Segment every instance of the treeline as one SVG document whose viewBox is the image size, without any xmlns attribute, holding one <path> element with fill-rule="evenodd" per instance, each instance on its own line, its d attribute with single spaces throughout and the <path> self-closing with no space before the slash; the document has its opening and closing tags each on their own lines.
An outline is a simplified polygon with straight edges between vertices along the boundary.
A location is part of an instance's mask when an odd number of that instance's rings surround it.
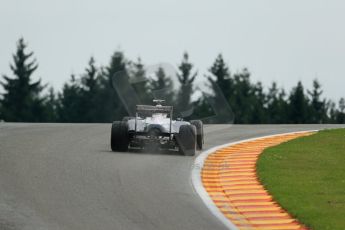
<svg viewBox="0 0 345 230">
<path fill-rule="evenodd" d="M 19 39 L 11 67 L 12 75 L 3 75 L 0 83 L 3 88 L 0 98 L 0 120 L 8 122 L 110 122 L 114 120 L 120 120 L 125 116 L 131 115 L 126 101 L 135 99 L 141 103 L 151 103 L 154 98 L 164 99 L 175 107 L 175 116 L 190 118 L 197 118 L 216 123 L 231 122 L 242 124 L 251 123 L 345 123 L 345 99 L 341 98 L 338 103 L 328 100 L 322 96 L 322 88 L 319 82 L 315 79 L 312 89 L 306 91 L 300 81 L 288 93 L 274 83 L 265 90 L 261 82 L 252 82 L 249 71 L 245 69 L 236 73 L 231 73 L 222 56 L 218 55 L 206 74 L 197 73 L 186 52 L 176 70 L 176 82 L 162 66 L 157 68 L 152 77 L 147 76 L 146 69 L 141 60 L 131 61 L 125 58 L 123 52 L 116 51 L 111 57 L 108 66 L 96 66 L 94 58 L 91 57 L 83 73 L 79 75 L 72 75 L 60 91 L 56 92 L 53 88 L 41 82 L 41 80 L 33 81 L 33 75 L 39 66 L 33 56 L 33 52 L 27 52 L 27 46 L 23 39 Z M 130 95 L 124 95 L 118 90 L 123 86 L 117 81 L 119 74 L 126 76 L 130 86 Z M 199 95 L 195 96 L 198 90 Z"/>
</svg>

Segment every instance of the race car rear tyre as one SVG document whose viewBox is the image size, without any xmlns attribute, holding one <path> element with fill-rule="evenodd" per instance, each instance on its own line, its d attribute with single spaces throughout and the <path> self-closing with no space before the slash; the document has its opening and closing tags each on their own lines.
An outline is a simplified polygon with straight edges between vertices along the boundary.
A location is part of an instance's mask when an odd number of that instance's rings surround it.
<svg viewBox="0 0 345 230">
<path fill-rule="evenodd" d="M 111 147 L 112 151 L 121 151 L 123 152 L 128 151 L 129 141 L 128 126 L 127 122 L 121 121 L 114 121 L 112 125 L 111 134 Z"/>
<path fill-rule="evenodd" d="M 176 135 L 176 139 L 180 152 L 185 155 L 190 156 L 194 156 L 196 151 L 196 127 L 193 125 L 181 125 L 179 131 L 180 132 Z"/>
<path fill-rule="evenodd" d="M 196 135 L 197 148 L 198 150 L 202 150 L 203 149 L 204 139 L 204 135 L 203 124 L 201 120 L 191 120 L 190 123 L 196 127 L 196 131 L 197 137 Z"/>
</svg>

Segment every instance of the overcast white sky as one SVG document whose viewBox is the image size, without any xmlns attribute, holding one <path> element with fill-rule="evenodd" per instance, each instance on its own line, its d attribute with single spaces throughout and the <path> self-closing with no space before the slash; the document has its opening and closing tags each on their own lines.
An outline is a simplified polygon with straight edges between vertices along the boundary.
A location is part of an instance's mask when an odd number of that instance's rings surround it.
<svg viewBox="0 0 345 230">
<path fill-rule="evenodd" d="M 300 80 L 310 88 L 313 79 L 318 77 L 324 88 L 325 96 L 337 100 L 345 95 L 345 27 L 345 1 L 289 0 L 262 0 L 258 1 L 246 0 L 216 0 L 212 1 L 194 0 L 125 0 L 121 1 L 109 0 L 61 0 L 57 1 L 47 0 L 0 0 L 0 74 L 10 74 L 9 64 L 12 54 L 15 50 L 15 43 L 22 35 L 29 44 L 29 49 L 34 51 L 40 66 L 35 76 L 59 89 L 72 73 L 82 73 L 91 54 L 95 57 L 98 65 L 108 64 L 111 53 L 120 48 L 130 60 L 140 56 L 147 65 L 163 62 L 175 65 L 180 61 L 184 50 L 189 51 L 191 60 L 202 75 L 206 72 L 218 53 L 222 53 L 233 73 L 247 66 L 252 73 L 253 80 L 260 80 L 267 86 L 273 81 L 277 81 L 279 85 L 289 89 Z"/>
</svg>

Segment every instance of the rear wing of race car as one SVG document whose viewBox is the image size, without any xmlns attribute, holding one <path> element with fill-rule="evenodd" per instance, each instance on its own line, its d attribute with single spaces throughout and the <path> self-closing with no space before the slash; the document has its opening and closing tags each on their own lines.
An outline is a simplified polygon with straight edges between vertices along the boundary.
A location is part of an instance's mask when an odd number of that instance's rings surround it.
<svg viewBox="0 0 345 230">
<path fill-rule="evenodd" d="M 155 113 L 165 113 L 169 115 L 172 115 L 173 110 L 173 106 L 165 106 L 159 105 L 155 106 L 149 105 L 137 105 L 136 108 L 136 113 L 141 114 L 143 114 L 149 116 Z"/>
</svg>

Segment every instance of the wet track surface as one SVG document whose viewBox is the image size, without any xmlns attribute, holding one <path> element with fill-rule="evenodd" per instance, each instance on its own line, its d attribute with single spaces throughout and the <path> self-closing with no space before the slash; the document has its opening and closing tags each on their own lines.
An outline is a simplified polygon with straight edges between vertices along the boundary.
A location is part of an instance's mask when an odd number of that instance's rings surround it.
<svg viewBox="0 0 345 230">
<path fill-rule="evenodd" d="M 35 229 L 91 229 L 226 229 L 223 225 L 212 215 L 195 192 L 191 184 L 190 175 L 195 157 L 186 157 L 174 152 L 151 153 L 147 152 L 133 152 L 123 153 L 110 151 L 109 141 L 110 137 L 110 124 L 15 124 L 1 123 L 0 128 L 0 230 Z M 205 149 L 209 148 L 217 145 L 249 138 L 294 131 L 341 127 L 345 125 L 211 125 L 205 127 Z"/>
</svg>

